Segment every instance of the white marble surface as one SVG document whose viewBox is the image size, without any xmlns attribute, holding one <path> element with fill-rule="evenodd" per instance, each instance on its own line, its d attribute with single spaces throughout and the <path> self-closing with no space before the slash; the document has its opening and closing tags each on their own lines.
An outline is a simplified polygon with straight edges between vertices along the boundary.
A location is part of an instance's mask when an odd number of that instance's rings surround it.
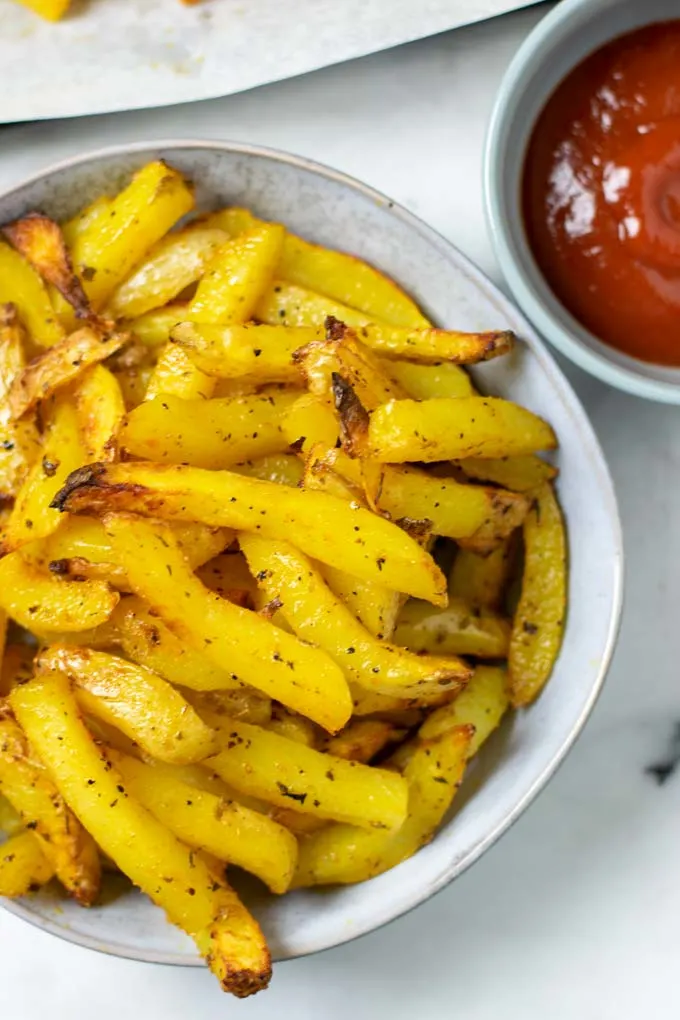
<svg viewBox="0 0 680 1020">
<path fill-rule="evenodd" d="M 279 967 L 270 992 L 241 1004 L 223 998 L 207 973 L 148 966 L 102 957 L 57 941 L 0 911 L 0 1018 L 37 1020 L 49 1012 L 55 1018 L 112 1020 L 127 1015 L 153 1020 L 207 1020 L 216 1016 L 294 1017 L 298 1020 L 367 1020 L 379 1016 L 435 1020 L 453 1015 L 468 1020 L 636 1020 L 641 1014 L 659 1020 L 678 1017 L 674 978 L 680 947 L 680 772 L 660 787 L 644 770 L 667 754 L 676 719 L 680 721 L 680 628 L 676 620 L 680 596 L 680 533 L 675 515 L 680 512 L 680 411 L 624 397 L 570 368 L 569 373 L 594 420 L 617 484 L 625 532 L 628 569 L 627 602 L 619 647 L 605 692 L 583 737 L 556 778 L 514 829 L 476 866 L 437 898 L 384 930 L 339 950 Z M 483 220 L 480 173 L 484 126 L 500 76 L 518 43 L 542 14 L 540 8 L 247 94 L 194 106 L 3 130 L 0 134 L 0 187 L 63 156 L 115 141 L 159 137 L 215 137 L 256 141 L 312 156 L 358 176 L 401 201 L 448 236 L 491 275 L 498 278 Z"/>
</svg>

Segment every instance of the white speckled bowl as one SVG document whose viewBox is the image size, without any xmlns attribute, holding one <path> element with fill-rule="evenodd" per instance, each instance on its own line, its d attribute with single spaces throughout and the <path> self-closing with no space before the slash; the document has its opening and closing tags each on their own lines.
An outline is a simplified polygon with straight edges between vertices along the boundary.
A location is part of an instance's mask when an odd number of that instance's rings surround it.
<svg viewBox="0 0 680 1020">
<path fill-rule="evenodd" d="M 510 719 L 484 750 L 458 800 L 455 813 L 430 845 L 393 871 L 360 886 L 324 892 L 299 892 L 279 899 L 257 895 L 249 899 L 267 934 L 276 959 L 292 958 L 340 944 L 391 921 L 434 894 L 475 861 L 514 822 L 551 777 L 583 727 L 602 685 L 615 640 L 622 599 L 622 544 L 615 497 L 601 450 L 580 404 L 556 364 L 516 309 L 452 246 L 416 218 L 372 190 L 336 172 L 286 154 L 226 143 L 172 141 L 118 147 L 62 163 L 0 197 L 0 223 L 37 208 L 59 218 L 69 216 L 101 192 L 113 192 L 129 173 L 147 161 L 160 156 L 189 175 L 196 183 L 199 206 L 206 208 L 232 203 L 250 205 L 258 215 L 280 220 L 311 240 L 345 249 L 367 259 L 399 281 L 438 324 L 466 329 L 513 328 L 525 341 L 511 357 L 490 363 L 474 374 L 483 388 L 516 400 L 549 419 L 560 437 L 560 495 L 570 535 L 570 605 L 564 645 L 552 679 L 536 706 Z M 166 922 L 162 913 L 138 893 L 129 892 L 104 906 L 85 910 L 45 892 L 18 902 L 4 902 L 8 909 L 44 929 L 83 946 L 140 960 L 187 965 L 200 964 L 191 941 Z"/>
</svg>

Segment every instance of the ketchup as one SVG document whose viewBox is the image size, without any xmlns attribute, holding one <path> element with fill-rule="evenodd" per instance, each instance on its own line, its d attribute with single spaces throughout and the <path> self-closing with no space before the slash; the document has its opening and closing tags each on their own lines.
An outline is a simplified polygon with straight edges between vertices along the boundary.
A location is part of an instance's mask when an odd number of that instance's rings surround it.
<svg viewBox="0 0 680 1020">
<path fill-rule="evenodd" d="M 538 119 L 527 151 L 523 185 L 523 207 L 527 235 L 537 262 L 558 299 L 592 333 L 611 346 L 645 361 L 680 367 L 680 20 L 650 25 L 617 38 L 585 59 L 556 89 Z"/>
</svg>

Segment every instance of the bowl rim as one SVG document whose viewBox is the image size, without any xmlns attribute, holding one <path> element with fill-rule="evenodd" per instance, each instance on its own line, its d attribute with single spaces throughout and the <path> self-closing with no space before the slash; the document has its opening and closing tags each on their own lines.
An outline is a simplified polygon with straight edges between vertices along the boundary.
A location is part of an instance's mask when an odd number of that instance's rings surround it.
<svg viewBox="0 0 680 1020">
<path fill-rule="evenodd" d="M 546 55 L 561 38 L 561 33 L 582 10 L 591 7 L 593 0 L 563 0 L 531 30 L 514 55 L 503 76 L 494 102 L 485 137 L 482 176 L 485 217 L 492 245 L 502 272 L 514 299 L 542 336 L 582 369 L 608 384 L 633 395 L 668 404 L 680 404 L 680 371 L 676 368 L 677 381 L 650 378 L 637 370 L 636 365 L 653 368 L 655 363 L 648 363 L 614 350 L 609 356 L 607 346 L 577 321 L 548 288 L 546 296 L 563 312 L 566 322 L 586 338 L 595 342 L 596 350 L 577 339 L 566 325 L 550 309 L 548 302 L 537 290 L 515 253 L 516 232 L 509 225 L 501 180 L 501 174 L 509 136 L 505 134 L 506 121 L 527 85 L 521 81 L 527 65 L 539 54 Z M 542 271 L 537 267 L 541 281 L 546 283 Z M 551 90 L 545 92 L 544 103 L 548 100 Z M 613 360 L 614 356 L 626 363 L 620 364 Z M 612 39 L 618 34 L 614 28 Z"/>
<path fill-rule="evenodd" d="M 617 641 L 622 615 L 624 583 L 624 552 L 622 527 L 613 481 L 597 436 L 581 402 L 570 383 L 531 325 L 488 277 L 453 244 L 415 215 L 377 190 L 349 175 L 306 157 L 259 145 L 221 140 L 161 138 L 98 148 L 54 163 L 0 193 L 0 203 L 35 183 L 64 170 L 107 158 L 157 150 L 161 159 L 164 150 L 180 149 L 221 151 L 264 158 L 318 175 L 354 191 L 380 206 L 430 243 L 446 261 L 454 261 L 460 271 L 465 272 L 501 314 L 520 321 L 524 335 L 531 338 L 531 354 L 538 359 L 546 376 L 557 381 L 574 413 L 574 428 L 590 458 L 607 509 L 614 552 L 612 604 L 606 640 L 598 670 L 580 713 L 570 732 L 521 798 L 477 845 L 462 857 L 455 860 L 405 904 L 384 908 L 375 924 L 366 924 L 361 930 L 285 959 L 298 959 L 346 944 L 380 929 L 427 901 L 470 867 L 515 823 L 543 789 L 565 759 L 583 729 L 601 693 Z M 205 962 L 199 957 L 122 946 L 76 932 L 72 933 L 52 920 L 32 912 L 20 901 L 0 898 L 0 906 L 34 926 L 63 940 L 108 955 L 140 962 L 203 968 Z"/>
</svg>

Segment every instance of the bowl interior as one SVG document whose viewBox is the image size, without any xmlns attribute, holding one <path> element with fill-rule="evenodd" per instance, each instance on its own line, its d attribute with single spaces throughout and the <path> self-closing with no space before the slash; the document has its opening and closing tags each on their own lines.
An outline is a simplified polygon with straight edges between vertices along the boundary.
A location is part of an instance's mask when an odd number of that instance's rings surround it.
<svg viewBox="0 0 680 1020">
<path fill-rule="evenodd" d="M 290 958 L 339 944 L 389 921 L 427 898 L 467 867 L 515 820 L 559 764 L 592 708 L 612 651 L 621 601 L 621 539 L 614 494 L 601 451 L 583 411 L 565 378 L 520 315 L 473 266 L 434 232 L 378 194 L 342 176 L 293 157 L 237 146 L 180 142 L 110 151 L 63 165 L 0 198 L 0 222 L 37 208 L 63 218 L 102 192 L 112 192 L 133 169 L 160 155 L 194 179 L 201 208 L 233 203 L 249 205 L 260 216 L 281 220 L 307 238 L 358 254 L 397 279 L 438 324 L 465 329 L 513 328 L 524 340 L 512 356 L 483 366 L 474 374 L 482 389 L 512 398 L 549 419 L 559 435 L 560 496 L 568 524 L 570 548 L 570 606 L 563 648 L 552 679 L 536 706 L 511 718 L 485 749 L 464 787 L 452 818 L 429 846 L 397 869 L 360 886 L 324 892 L 299 892 L 276 900 L 252 889 L 246 893 L 265 929 L 276 958 Z M 8 906 L 25 918 L 72 941 L 125 956 L 171 963 L 196 964 L 194 948 L 143 896 L 129 890 L 106 905 L 85 911 L 47 892 Z"/>
<path fill-rule="evenodd" d="M 546 282 L 529 246 L 522 219 L 521 190 L 525 153 L 536 120 L 555 87 L 583 59 L 611 39 L 646 24 L 679 17 L 676 0 L 602 0 L 563 0 L 533 31 L 516 54 L 504 78 L 489 128 L 486 157 L 485 188 L 492 238 L 503 272 L 515 297 L 541 333 L 583 368 L 622 388 L 655 399 L 680 403 L 680 369 L 646 363 L 609 347 L 581 325 L 558 300 Z"/>
</svg>

